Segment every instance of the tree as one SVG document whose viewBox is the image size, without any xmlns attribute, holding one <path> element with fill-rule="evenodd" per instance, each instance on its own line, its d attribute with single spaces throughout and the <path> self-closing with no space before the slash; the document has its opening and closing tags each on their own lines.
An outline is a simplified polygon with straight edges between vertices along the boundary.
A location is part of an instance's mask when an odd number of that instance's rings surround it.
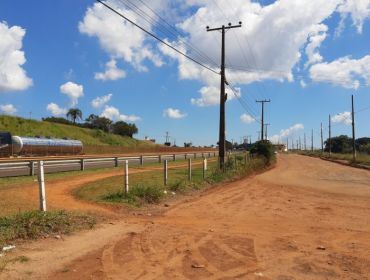
<svg viewBox="0 0 370 280">
<path fill-rule="evenodd" d="M 251 149 L 250 153 L 255 155 L 264 157 L 266 161 L 266 163 L 270 164 L 275 158 L 275 151 L 274 147 L 270 141 L 266 140 L 262 140 L 255 142 Z"/>
<path fill-rule="evenodd" d="M 138 129 L 135 124 L 129 124 L 123 121 L 119 121 L 113 124 L 113 133 L 116 134 L 123 136 L 126 136 L 133 137 L 133 135 L 138 133 Z"/>
<path fill-rule="evenodd" d="M 85 126 L 92 129 L 99 129 L 105 131 L 105 132 L 109 132 L 111 128 L 113 122 L 109 119 L 105 117 L 99 117 L 99 116 L 94 114 L 90 114 L 88 118 L 85 120 L 86 122 Z"/>
<path fill-rule="evenodd" d="M 341 136 L 333 137 L 330 139 L 331 147 L 331 152 L 336 153 L 348 153 L 352 152 L 352 138 L 351 138 L 346 135 L 339 135 Z M 328 138 L 325 142 L 325 151 L 328 152 L 329 152 L 329 140 Z"/>
<path fill-rule="evenodd" d="M 82 117 L 82 111 L 80 109 L 76 108 L 72 108 L 67 112 L 66 116 L 73 121 L 73 125 L 74 124 L 76 123 L 76 119 L 80 119 L 81 121 Z"/>
</svg>

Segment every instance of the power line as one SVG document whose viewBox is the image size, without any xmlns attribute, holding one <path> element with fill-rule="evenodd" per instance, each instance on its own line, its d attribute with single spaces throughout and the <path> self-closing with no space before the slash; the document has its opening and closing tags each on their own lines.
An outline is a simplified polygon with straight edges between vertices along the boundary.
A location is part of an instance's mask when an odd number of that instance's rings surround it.
<svg viewBox="0 0 370 280">
<path fill-rule="evenodd" d="M 135 26 L 144 32 L 160 42 L 168 47 L 178 53 L 197 64 L 202 67 L 218 75 L 220 74 L 220 73 L 200 62 L 191 57 L 185 53 L 179 50 L 170 44 L 163 40 L 153 33 L 147 30 L 130 19 L 118 11 L 107 4 L 101 0 L 95 0 L 98 2 L 103 5 L 110 10 Z"/>
</svg>

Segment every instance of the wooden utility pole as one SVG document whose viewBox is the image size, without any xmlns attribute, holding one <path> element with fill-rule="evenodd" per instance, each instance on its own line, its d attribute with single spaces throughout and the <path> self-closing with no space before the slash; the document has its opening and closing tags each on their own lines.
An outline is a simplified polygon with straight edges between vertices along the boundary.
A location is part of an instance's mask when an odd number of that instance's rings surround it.
<svg viewBox="0 0 370 280">
<path fill-rule="evenodd" d="M 329 114 L 329 137 L 328 141 L 329 151 L 329 156 L 331 156 L 331 117 Z"/>
<path fill-rule="evenodd" d="M 268 140 L 268 126 L 271 124 L 267 123 L 266 123 L 264 124 L 265 128 L 265 140 Z"/>
<path fill-rule="evenodd" d="M 352 140 L 353 156 L 353 161 L 356 161 L 356 153 L 355 136 L 355 120 L 354 103 L 354 97 L 352 94 L 351 98 L 352 104 Z"/>
<path fill-rule="evenodd" d="M 261 140 L 264 140 L 264 125 L 265 127 L 264 120 L 264 104 L 267 103 L 272 102 L 269 100 L 256 100 L 257 103 L 261 103 L 262 108 L 261 115 Z"/>
<path fill-rule="evenodd" d="M 323 153 L 324 152 L 323 141 L 323 131 L 322 122 L 321 125 L 321 152 Z"/>
<path fill-rule="evenodd" d="M 212 31 L 221 31 L 222 36 L 221 57 L 221 70 L 220 75 L 221 73 L 220 96 L 220 114 L 219 137 L 219 168 L 224 171 L 225 157 L 225 103 L 227 99 L 227 95 L 225 93 L 225 85 L 226 81 L 225 74 L 225 31 L 233 28 L 237 28 L 241 27 L 242 22 L 238 22 L 240 24 L 232 26 L 230 22 L 227 26 L 222 25 L 222 27 L 216 28 L 209 28 L 209 26 L 206 27 L 207 32 Z"/>
<path fill-rule="evenodd" d="M 314 148 L 313 147 L 313 128 L 311 131 L 311 150 L 313 153 Z"/>
</svg>

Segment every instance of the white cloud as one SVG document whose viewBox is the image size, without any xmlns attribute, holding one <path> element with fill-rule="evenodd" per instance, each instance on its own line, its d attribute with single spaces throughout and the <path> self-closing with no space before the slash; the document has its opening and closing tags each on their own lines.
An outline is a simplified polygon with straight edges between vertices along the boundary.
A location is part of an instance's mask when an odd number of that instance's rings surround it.
<svg viewBox="0 0 370 280">
<path fill-rule="evenodd" d="M 117 64 L 116 60 L 112 59 L 106 63 L 106 67 L 105 72 L 99 72 L 94 74 L 95 79 L 100 80 L 106 81 L 109 80 L 116 80 L 122 78 L 124 78 L 126 75 L 125 71 L 122 70 L 118 68 L 117 67 L 116 62 Z"/>
<path fill-rule="evenodd" d="M 15 91 L 24 90 L 28 88 L 32 85 L 32 79 L 28 78 L 26 73 L 22 66 L 26 61 L 24 51 L 22 51 L 22 41 L 24 36 L 26 32 L 22 27 L 16 26 L 9 27 L 6 22 L 0 22 L 0 88 L 0 92 L 9 91 Z"/>
<path fill-rule="evenodd" d="M 187 115 L 186 113 L 182 113 L 179 109 L 169 108 L 168 108 L 163 111 L 163 116 L 166 117 L 174 119 L 180 119 L 186 117 Z"/>
<path fill-rule="evenodd" d="M 47 106 L 47 111 L 48 111 L 54 116 L 65 116 L 67 112 L 67 109 L 61 107 L 55 103 L 49 103 Z"/>
<path fill-rule="evenodd" d="M 102 48 L 115 59 L 120 58 L 129 63 L 139 71 L 147 71 L 147 67 L 143 63 L 147 60 L 152 62 L 155 66 L 160 67 L 163 63 L 158 54 L 155 53 L 149 43 L 146 42 L 146 35 L 136 27 L 123 19 L 99 3 L 95 3 L 93 6 L 88 8 L 83 19 L 79 24 L 79 31 L 92 37 L 97 37 Z M 115 1 L 107 1 L 109 5 L 113 6 L 117 11 L 122 13 L 135 22 L 142 26 L 151 30 L 152 26 L 145 22 L 143 18 L 136 15 L 133 11 L 122 8 L 122 3 Z M 135 3 L 139 6 L 143 6 L 139 3 Z"/>
<path fill-rule="evenodd" d="M 276 143 L 280 141 L 284 138 L 286 138 L 290 136 L 294 135 L 294 133 L 300 130 L 303 130 L 305 125 L 298 123 L 286 129 L 281 130 L 279 134 L 273 135 L 270 139 L 271 142 Z"/>
<path fill-rule="evenodd" d="M 66 83 L 60 86 L 60 89 L 61 93 L 66 94 L 70 99 L 70 106 L 72 107 L 78 104 L 78 99 L 84 95 L 83 90 L 83 86 L 69 81 L 69 82 Z"/>
<path fill-rule="evenodd" d="M 201 107 L 216 105 L 220 103 L 220 88 L 216 86 L 203 86 L 199 91 L 201 95 L 200 98 L 191 98 L 191 103 L 194 105 Z M 230 90 L 226 90 L 227 96 L 227 100 L 229 101 L 235 98 L 235 95 L 241 96 L 240 89 L 241 88 L 235 88 L 235 94 L 234 93 Z"/>
<path fill-rule="evenodd" d="M 340 113 L 336 115 L 331 118 L 331 121 L 335 123 L 342 123 L 346 125 L 350 125 L 352 123 L 351 112 L 346 111 L 341 113 Z"/>
<path fill-rule="evenodd" d="M 370 0 L 345 0 L 339 5 L 338 10 L 341 14 L 341 21 L 336 32 L 337 37 L 342 31 L 344 27 L 344 22 L 348 15 L 351 15 L 352 20 L 354 25 L 357 29 L 357 33 L 362 33 L 362 30 L 364 21 L 370 17 Z"/>
<path fill-rule="evenodd" d="M 335 85 L 339 85 L 348 88 L 357 89 L 361 83 L 360 79 L 364 80 L 366 85 L 370 85 L 370 54 L 360 59 L 356 60 L 349 57 L 343 57 L 333 61 L 329 63 L 325 62 L 313 65 L 309 70 L 311 79 L 317 82 L 327 82 Z"/>
<path fill-rule="evenodd" d="M 110 101 L 110 100 L 113 95 L 112 94 L 108 94 L 100 97 L 97 97 L 91 101 L 91 103 L 92 107 L 97 108 L 99 108 L 106 104 L 106 103 Z"/>
<path fill-rule="evenodd" d="M 306 88 L 307 86 L 306 82 L 304 80 L 300 80 L 300 85 L 302 88 Z"/>
<path fill-rule="evenodd" d="M 133 122 L 141 120 L 141 118 L 135 115 L 127 115 L 121 114 L 119 110 L 116 108 L 115 107 L 106 105 L 104 110 L 101 114 L 100 116 L 103 117 L 105 117 L 114 121 L 119 121 L 119 120 L 127 122 Z"/>
<path fill-rule="evenodd" d="M 240 116 L 240 120 L 244 123 L 249 124 L 255 122 L 255 119 L 251 116 L 248 114 L 245 113 Z"/>
<path fill-rule="evenodd" d="M 309 42 L 306 47 L 305 51 L 308 58 L 308 60 L 305 65 L 306 67 L 312 64 L 314 64 L 322 61 L 324 59 L 323 58 L 318 51 L 318 49 L 326 38 L 327 36 L 328 27 L 327 26 L 323 24 L 318 24 L 320 25 L 316 25 L 316 30 L 313 30 L 309 38 Z"/>
<path fill-rule="evenodd" d="M 14 105 L 12 104 L 1 104 L 0 107 L 0 111 L 5 114 L 10 115 L 14 114 L 18 111 Z"/>
</svg>

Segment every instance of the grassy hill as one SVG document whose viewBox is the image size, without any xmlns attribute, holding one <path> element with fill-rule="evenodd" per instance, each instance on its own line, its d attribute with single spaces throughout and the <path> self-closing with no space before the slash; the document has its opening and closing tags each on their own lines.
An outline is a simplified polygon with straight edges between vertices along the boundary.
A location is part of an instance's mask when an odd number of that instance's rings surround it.
<svg viewBox="0 0 370 280">
<path fill-rule="evenodd" d="M 146 148 L 155 147 L 156 145 L 149 141 L 142 141 L 127 137 L 106 133 L 102 131 L 61 124 L 26 119 L 18 117 L 8 116 L 0 116 L 0 131 L 8 131 L 12 133 L 12 135 L 25 136 L 48 136 L 56 138 L 63 138 L 65 137 L 82 141 L 84 145 L 89 146 L 108 146 L 106 145 L 134 148 Z"/>
</svg>

